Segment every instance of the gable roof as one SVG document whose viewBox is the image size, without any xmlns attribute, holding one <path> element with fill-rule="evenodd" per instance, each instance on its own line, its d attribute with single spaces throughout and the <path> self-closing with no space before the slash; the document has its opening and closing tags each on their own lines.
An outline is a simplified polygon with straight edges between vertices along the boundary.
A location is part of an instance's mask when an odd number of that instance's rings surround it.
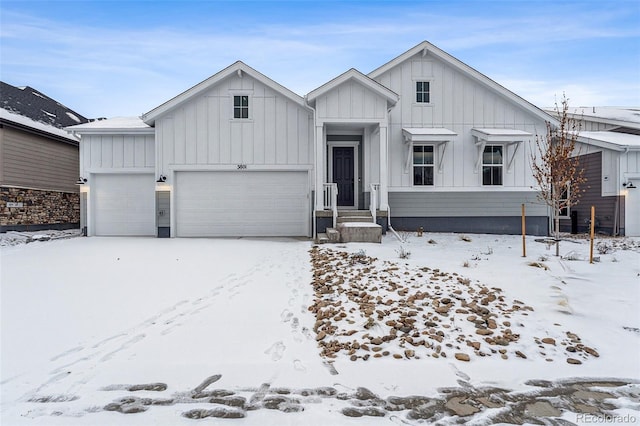
<svg viewBox="0 0 640 426">
<path fill-rule="evenodd" d="M 88 122 L 87 118 L 31 87 L 16 87 L 4 82 L 0 82 L 0 107 L 12 113 L 26 117 L 34 121 L 61 129 L 65 127 Z"/>
<path fill-rule="evenodd" d="M 291 100 L 305 109 L 309 109 L 302 97 L 252 68 L 241 61 L 238 61 L 198 84 L 150 111 L 142 115 L 142 120 L 148 125 L 153 126 L 157 118 L 168 111 L 176 107 L 201 94 L 231 75 L 236 73 L 242 77 L 243 72 L 261 83 Z"/>
<path fill-rule="evenodd" d="M 541 119 L 550 123 L 556 127 L 559 123 L 556 118 L 517 95 L 483 74 L 427 41 L 424 41 L 392 60 L 372 71 L 367 75 L 374 80 L 381 75 L 416 55 L 421 53 L 424 57 L 428 54 L 439 59 L 474 80 L 493 90 L 512 102 Z"/>
<path fill-rule="evenodd" d="M 352 80 L 357 82 L 387 100 L 388 105 L 395 105 L 399 99 L 399 95 L 376 81 L 353 68 L 352 68 L 321 86 L 315 89 L 305 96 L 308 102 L 312 102 L 320 96 L 325 94 L 346 82 Z"/>
</svg>

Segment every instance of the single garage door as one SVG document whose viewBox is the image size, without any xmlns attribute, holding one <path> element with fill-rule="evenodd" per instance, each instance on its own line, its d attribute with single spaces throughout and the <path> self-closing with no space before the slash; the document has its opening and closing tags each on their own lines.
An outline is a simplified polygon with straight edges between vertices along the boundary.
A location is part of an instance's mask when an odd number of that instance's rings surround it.
<svg viewBox="0 0 640 426">
<path fill-rule="evenodd" d="M 177 235 L 183 237 L 234 236 L 308 236 L 310 216 L 308 171 L 218 171 L 214 172 L 176 172 L 175 204 Z"/>
<path fill-rule="evenodd" d="M 104 236 L 155 236 L 155 183 L 153 175 L 149 174 L 97 174 L 92 177 L 93 184 L 91 189 L 94 203 L 93 209 L 94 213 L 95 235 Z"/>
<path fill-rule="evenodd" d="M 626 190 L 627 193 L 625 197 L 625 236 L 640 236 L 640 189 L 636 188 Z M 640 181 L 637 180 L 633 181 L 634 186 L 640 186 Z"/>
</svg>

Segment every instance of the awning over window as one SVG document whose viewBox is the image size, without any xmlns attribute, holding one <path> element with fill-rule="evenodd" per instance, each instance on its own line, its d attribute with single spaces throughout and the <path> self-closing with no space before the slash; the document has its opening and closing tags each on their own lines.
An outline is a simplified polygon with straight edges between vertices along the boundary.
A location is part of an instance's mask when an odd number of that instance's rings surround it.
<svg viewBox="0 0 640 426">
<path fill-rule="evenodd" d="M 446 128 L 402 128 L 403 134 L 405 142 L 447 142 L 453 140 L 458 134 Z"/>
<path fill-rule="evenodd" d="M 427 143 L 435 145 L 439 151 L 438 156 L 437 168 L 438 172 L 442 172 L 443 163 L 448 143 L 455 139 L 458 135 L 454 132 L 445 128 L 402 128 L 404 142 L 408 145 L 407 155 L 405 163 L 405 172 L 408 172 L 412 163 L 413 143 Z"/>
<path fill-rule="evenodd" d="M 520 142 L 533 136 L 532 134 L 521 130 L 514 129 L 492 128 L 473 128 L 471 131 L 472 135 L 479 140 L 483 140 L 487 142 Z"/>
<path fill-rule="evenodd" d="M 510 152 L 507 156 L 508 160 L 507 165 L 507 172 L 511 171 L 516 154 L 522 142 L 531 138 L 533 134 L 517 129 L 493 128 L 472 128 L 471 133 L 477 140 L 476 145 L 478 148 L 476 163 L 476 172 L 479 171 L 482 159 L 482 154 L 487 143 L 496 143 L 505 144 L 505 150 Z M 508 148 L 513 147 L 512 150 Z"/>
</svg>

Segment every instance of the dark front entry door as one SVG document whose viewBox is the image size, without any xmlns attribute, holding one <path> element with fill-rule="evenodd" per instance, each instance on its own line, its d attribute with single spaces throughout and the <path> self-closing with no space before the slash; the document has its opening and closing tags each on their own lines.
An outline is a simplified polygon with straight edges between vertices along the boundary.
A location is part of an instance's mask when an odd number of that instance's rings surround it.
<svg viewBox="0 0 640 426">
<path fill-rule="evenodd" d="M 355 176 L 354 169 L 354 147 L 343 147 L 333 146 L 333 182 L 337 184 L 338 192 L 337 202 L 338 206 L 354 206 L 355 195 L 354 192 L 354 180 Z"/>
</svg>

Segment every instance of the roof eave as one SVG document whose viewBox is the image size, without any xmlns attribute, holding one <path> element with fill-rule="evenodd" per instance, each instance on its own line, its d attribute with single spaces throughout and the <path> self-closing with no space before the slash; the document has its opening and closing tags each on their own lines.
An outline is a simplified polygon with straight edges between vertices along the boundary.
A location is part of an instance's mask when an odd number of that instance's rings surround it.
<svg viewBox="0 0 640 426">
<path fill-rule="evenodd" d="M 631 151 L 640 151 L 640 146 L 632 145 L 628 145 L 618 144 L 589 137 L 579 135 L 578 133 L 577 137 L 577 141 L 584 144 L 596 146 L 598 147 L 620 152 Z"/>
</svg>

